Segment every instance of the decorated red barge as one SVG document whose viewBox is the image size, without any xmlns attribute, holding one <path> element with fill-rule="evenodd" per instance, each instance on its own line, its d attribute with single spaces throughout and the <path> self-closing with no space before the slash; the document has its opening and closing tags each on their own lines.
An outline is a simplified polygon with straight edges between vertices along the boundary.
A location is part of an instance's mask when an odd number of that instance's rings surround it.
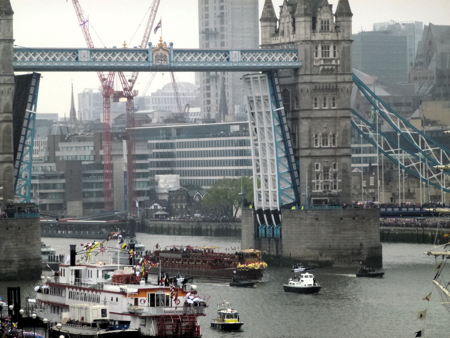
<svg viewBox="0 0 450 338">
<path fill-rule="evenodd" d="M 267 264 L 262 260 L 260 251 L 252 249 L 244 250 L 233 253 L 216 252 L 213 248 L 195 248 L 188 246 L 184 247 L 173 247 L 162 250 L 156 250 L 150 255 L 149 260 L 153 264 L 149 272 L 156 273 L 162 272 L 171 275 L 180 274 L 184 276 L 191 276 L 195 278 L 216 279 L 262 280 L 263 272 L 267 268 Z"/>
</svg>

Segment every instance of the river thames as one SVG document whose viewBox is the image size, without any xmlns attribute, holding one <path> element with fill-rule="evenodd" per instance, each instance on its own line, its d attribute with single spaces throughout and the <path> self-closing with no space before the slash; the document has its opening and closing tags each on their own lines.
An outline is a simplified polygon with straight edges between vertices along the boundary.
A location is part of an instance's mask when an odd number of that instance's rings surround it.
<svg viewBox="0 0 450 338">
<path fill-rule="evenodd" d="M 435 271 L 434 259 L 423 253 L 431 249 L 431 245 L 383 243 L 383 260 L 385 275 L 383 279 L 355 278 L 355 270 L 345 269 L 322 268 L 314 271 L 316 278 L 323 287 L 318 295 L 303 295 L 284 292 L 282 286 L 291 275 L 290 268 L 270 266 L 266 271 L 264 281 L 253 288 L 233 288 L 224 283 L 217 283 L 196 281 L 200 295 L 208 302 L 207 316 L 199 319 L 202 329 L 203 337 L 287 337 L 341 338 L 348 337 L 387 337 L 398 338 L 415 337 L 415 332 L 424 329 L 424 337 L 437 338 L 450 338 L 450 315 L 440 303 L 440 297 L 432 282 Z M 172 245 L 212 246 L 222 251 L 239 249 L 240 243 L 238 238 L 224 238 L 154 235 L 138 233 L 136 239 L 152 251 L 157 244 L 162 247 Z M 217 332 L 210 328 L 210 321 L 215 317 L 217 305 L 224 300 L 229 301 L 240 313 L 240 318 L 245 323 L 241 332 L 231 333 Z M 69 254 L 69 244 L 79 244 L 89 241 L 81 239 L 43 238 L 43 242 L 56 249 L 57 253 Z M 0 283 L 0 295 L 6 295 L 6 287 L 20 285 L 24 296 L 34 297 L 32 288 L 37 283 Z M 425 321 L 418 319 L 418 312 L 427 310 Z M 431 301 L 423 300 L 423 297 L 433 290 Z"/>
</svg>

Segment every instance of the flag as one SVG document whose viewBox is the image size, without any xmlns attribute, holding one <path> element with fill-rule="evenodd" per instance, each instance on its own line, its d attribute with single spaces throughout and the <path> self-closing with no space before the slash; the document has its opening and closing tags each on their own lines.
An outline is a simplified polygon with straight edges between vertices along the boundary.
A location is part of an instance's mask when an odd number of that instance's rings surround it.
<svg viewBox="0 0 450 338">
<path fill-rule="evenodd" d="M 154 34 L 156 34 L 158 30 L 162 28 L 162 23 L 161 18 L 160 20 L 156 26 L 155 26 L 154 30 Z"/>
<path fill-rule="evenodd" d="M 427 310 L 422 310 L 424 311 L 419 311 L 418 314 L 417 319 L 425 320 L 426 318 Z"/>
<path fill-rule="evenodd" d="M 427 294 L 422 300 L 430 301 L 431 299 L 432 292 L 431 292 Z"/>
<path fill-rule="evenodd" d="M 415 333 L 415 337 L 423 337 L 424 331 L 424 329 L 420 330 L 416 332 Z"/>
</svg>

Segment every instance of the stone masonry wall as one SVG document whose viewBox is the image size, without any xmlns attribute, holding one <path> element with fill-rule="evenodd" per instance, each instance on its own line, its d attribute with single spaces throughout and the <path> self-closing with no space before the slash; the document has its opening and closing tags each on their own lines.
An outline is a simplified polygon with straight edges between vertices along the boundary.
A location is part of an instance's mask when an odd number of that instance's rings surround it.
<svg viewBox="0 0 450 338">
<path fill-rule="evenodd" d="M 40 249 L 41 245 L 41 239 L 39 218 L 33 219 L 0 219 L 0 281 L 11 280 L 39 280 L 42 270 Z"/>
<path fill-rule="evenodd" d="M 272 255 L 280 255 L 286 258 L 296 259 L 304 262 L 340 266 L 357 266 L 361 260 L 375 267 L 382 267 L 382 251 L 380 239 L 379 220 L 379 213 L 377 209 L 324 209 L 320 210 L 283 210 L 281 246 L 276 240 L 263 238 L 259 239 L 254 238 L 254 227 L 252 219 L 246 214 L 251 214 L 252 210 L 245 210 L 246 215 L 243 219 L 242 232 L 242 248 L 254 247 Z"/>
</svg>

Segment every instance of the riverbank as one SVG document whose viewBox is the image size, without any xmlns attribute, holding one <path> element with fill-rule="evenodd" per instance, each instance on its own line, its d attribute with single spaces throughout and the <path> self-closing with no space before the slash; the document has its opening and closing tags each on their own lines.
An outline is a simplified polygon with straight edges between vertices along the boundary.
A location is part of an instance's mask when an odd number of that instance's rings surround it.
<svg viewBox="0 0 450 338">
<path fill-rule="evenodd" d="M 143 220 L 140 225 L 139 232 L 142 232 L 152 234 L 173 235 L 182 236 L 202 236 L 225 237 L 241 237 L 241 222 L 214 222 L 192 221 L 153 220 Z"/>
</svg>

